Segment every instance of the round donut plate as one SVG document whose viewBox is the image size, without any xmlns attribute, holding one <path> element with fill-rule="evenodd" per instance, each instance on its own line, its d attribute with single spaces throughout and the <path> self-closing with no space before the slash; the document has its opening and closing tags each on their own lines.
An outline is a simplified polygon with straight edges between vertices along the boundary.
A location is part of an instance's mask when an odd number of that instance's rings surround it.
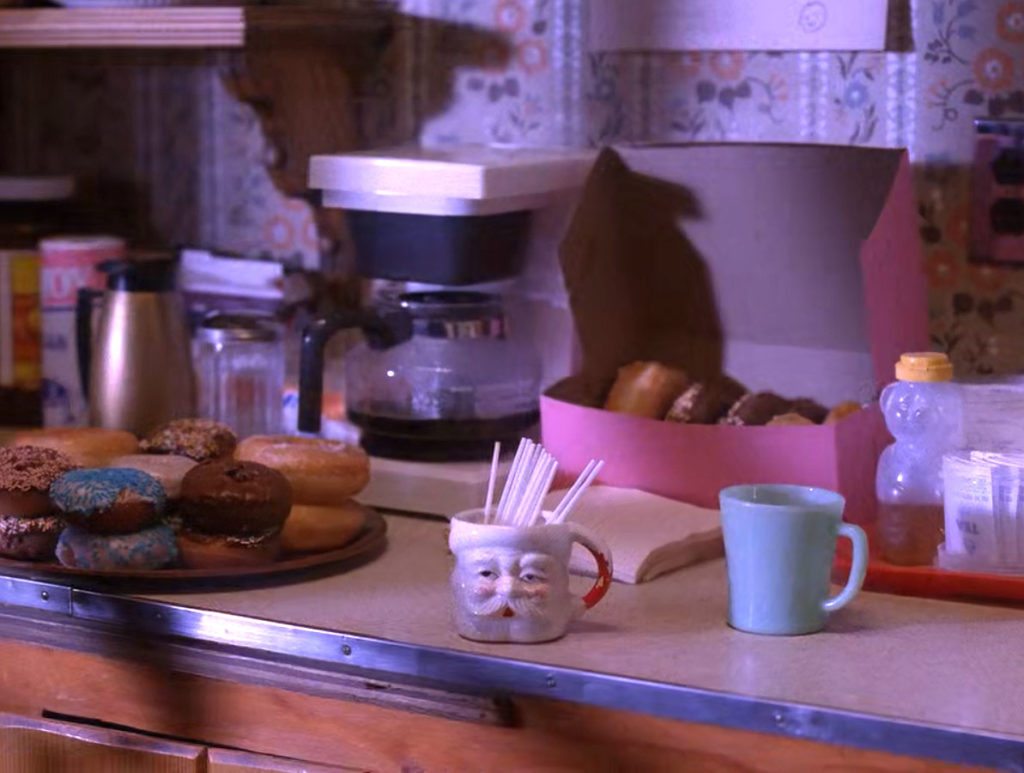
<svg viewBox="0 0 1024 773">
<path fill-rule="evenodd" d="M 219 569 L 106 570 L 100 571 L 65 567 L 59 564 L 27 562 L 0 558 L 0 574 L 9 574 L 82 587 L 99 587 L 126 592 L 154 589 L 165 591 L 207 590 L 219 587 L 237 589 L 298 581 L 339 573 L 363 563 L 378 555 L 386 544 L 387 522 L 374 510 L 364 506 L 365 522 L 344 547 L 321 552 L 287 555 L 275 562 L 256 567 L 227 567 Z"/>
</svg>

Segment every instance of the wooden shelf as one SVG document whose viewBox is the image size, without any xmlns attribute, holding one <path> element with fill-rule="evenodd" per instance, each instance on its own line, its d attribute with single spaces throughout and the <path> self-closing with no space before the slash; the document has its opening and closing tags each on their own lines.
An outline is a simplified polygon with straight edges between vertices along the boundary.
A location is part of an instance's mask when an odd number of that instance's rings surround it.
<svg viewBox="0 0 1024 773">
<path fill-rule="evenodd" d="M 260 41 L 272 42 L 280 36 L 307 35 L 321 36 L 364 29 L 383 31 L 390 24 L 387 7 L 368 7 L 356 10 L 285 6 L 262 6 L 258 7 L 176 7 L 65 9 L 56 8 L 0 10 L 0 48 L 34 49 L 57 48 L 166 48 L 181 49 L 238 48 Z"/>
</svg>

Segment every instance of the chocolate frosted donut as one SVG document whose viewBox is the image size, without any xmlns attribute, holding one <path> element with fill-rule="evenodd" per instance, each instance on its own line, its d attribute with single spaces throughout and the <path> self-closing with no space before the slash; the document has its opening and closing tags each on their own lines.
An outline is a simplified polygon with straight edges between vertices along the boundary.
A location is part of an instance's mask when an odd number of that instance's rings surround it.
<svg viewBox="0 0 1024 773">
<path fill-rule="evenodd" d="M 730 408 L 728 413 L 721 423 L 738 426 L 762 426 L 767 424 L 774 416 L 785 413 L 790 412 L 792 403 L 788 400 L 770 392 L 761 392 L 744 395 Z"/>
<path fill-rule="evenodd" d="M 258 463 L 232 460 L 201 463 L 185 475 L 182 484 L 180 507 L 185 530 L 207 534 L 243 537 L 255 537 L 280 530 L 290 510 L 292 494 L 287 478 L 281 473 Z"/>
<path fill-rule="evenodd" d="M 158 525 L 135 533 L 118 535 L 99 535 L 90 533 L 72 526 L 65 529 L 61 534 L 56 547 L 56 556 L 63 566 L 94 570 L 139 570 L 158 569 L 176 562 L 178 555 L 177 544 L 173 533 L 166 525 Z"/>
<path fill-rule="evenodd" d="M 699 424 L 714 424 L 725 415 L 728 410 L 746 391 L 743 386 L 733 379 L 725 376 L 710 381 L 694 383 L 675 400 L 665 417 L 665 421 Z"/>
<path fill-rule="evenodd" d="M 141 471 L 127 468 L 77 470 L 67 473 L 52 484 L 49 497 L 69 523 L 95 534 L 119 534 L 137 531 L 155 523 L 164 512 L 166 497 L 163 487 L 155 478 Z"/>
<path fill-rule="evenodd" d="M 25 517 L 19 516 L 0 516 L 0 555 L 17 560 L 42 561 L 53 559 L 55 547 L 65 524 L 61 519 L 53 516 Z"/>
<path fill-rule="evenodd" d="M 48 491 L 53 482 L 67 472 L 75 468 L 75 464 L 64 454 L 49 448 L 30 446 L 0 448 L 0 515 L 32 517 L 50 514 L 53 510 Z"/>
<path fill-rule="evenodd" d="M 207 419 L 178 419 L 170 422 L 157 429 L 141 442 L 140 447 L 143 452 L 154 454 L 175 454 L 185 456 L 199 462 L 228 457 L 232 454 L 237 443 L 237 437 L 226 424 Z"/>
<path fill-rule="evenodd" d="M 822 424 L 828 415 L 828 409 L 824 406 L 810 398 L 798 398 L 792 402 L 790 409 L 791 412 L 801 415 L 815 424 Z"/>
</svg>

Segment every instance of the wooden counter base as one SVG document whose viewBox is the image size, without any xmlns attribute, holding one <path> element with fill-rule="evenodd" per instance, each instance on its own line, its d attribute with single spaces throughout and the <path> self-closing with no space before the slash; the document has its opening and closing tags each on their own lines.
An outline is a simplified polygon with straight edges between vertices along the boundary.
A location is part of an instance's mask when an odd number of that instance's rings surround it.
<svg viewBox="0 0 1024 773">
<path fill-rule="evenodd" d="M 170 670 L 141 658 L 108 657 L 8 639 L 0 641 L 0 709 L 32 717 L 57 715 L 101 722 L 197 743 L 222 746 L 317 763 L 380 771 L 489 770 L 601 770 L 774 771 L 784 770 L 939 771 L 980 770 L 761 734 L 706 726 L 543 699 L 514 699 L 515 720 L 495 714 L 476 721 L 460 720 L 348 700 L 321 697 L 275 687 L 234 682 Z"/>
</svg>

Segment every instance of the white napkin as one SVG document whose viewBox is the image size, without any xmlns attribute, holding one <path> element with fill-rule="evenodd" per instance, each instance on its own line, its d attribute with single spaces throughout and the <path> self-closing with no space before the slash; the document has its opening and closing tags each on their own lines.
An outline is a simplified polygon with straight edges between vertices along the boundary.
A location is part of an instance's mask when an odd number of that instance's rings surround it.
<svg viewBox="0 0 1024 773">
<path fill-rule="evenodd" d="M 721 556 L 724 552 L 719 512 L 672 500 L 638 490 L 595 485 L 585 492 L 572 511 L 570 519 L 590 528 L 606 541 L 612 553 L 615 580 L 628 583 L 640 583 L 687 565 Z M 582 546 L 574 545 L 570 565 L 570 572 L 594 576 L 596 572 L 593 557 Z M 554 491 L 545 498 L 544 510 L 552 510 L 566 492 Z"/>
</svg>

